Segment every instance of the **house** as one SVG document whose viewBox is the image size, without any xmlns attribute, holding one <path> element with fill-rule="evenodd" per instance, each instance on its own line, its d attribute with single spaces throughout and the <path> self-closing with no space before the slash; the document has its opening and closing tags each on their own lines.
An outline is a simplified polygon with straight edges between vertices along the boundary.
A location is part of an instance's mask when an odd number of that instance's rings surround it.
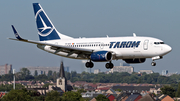
<svg viewBox="0 0 180 101">
<path fill-rule="evenodd" d="M 112 88 L 113 90 L 120 89 L 123 91 L 131 92 L 136 93 L 134 92 L 139 92 L 139 93 L 143 91 L 147 91 L 151 90 L 149 89 L 153 87 L 148 86 L 113 86 Z"/>
<path fill-rule="evenodd" d="M 149 94 L 147 94 L 140 99 L 137 101 L 155 101 L 155 99 Z"/>
<path fill-rule="evenodd" d="M 109 99 L 109 101 L 114 101 L 114 100 L 117 95 L 118 94 L 102 94 L 103 95 L 107 96 L 105 97 Z M 96 100 L 95 96 L 96 97 L 101 94 L 98 93 L 94 93 L 96 94 L 93 94 L 93 96 L 91 100 L 89 101 L 96 101 Z"/>
<path fill-rule="evenodd" d="M 59 87 L 55 86 L 48 86 L 50 87 L 49 90 L 51 89 L 52 90 L 56 91 L 60 93 L 60 95 L 63 95 L 64 91 Z"/>
<path fill-rule="evenodd" d="M 41 82 L 41 85 L 49 84 L 49 82 L 45 81 L 47 82 Z"/>
<path fill-rule="evenodd" d="M 137 101 L 142 98 L 141 94 L 135 93 L 137 94 L 133 94 L 133 93 L 124 101 Z"/>
<path fill-rule="evenodd" d="M 109 101 L 114 101 L 116 95 L 108 94 L 104 95 L 107 96 L 105 97 L 109 99 Z"/>
<path fill-rule="evenodd" d="M 89 101 L 96 101 L 96 100 L 95 96 L 94 98 Z"/>
<path fill-rule="evenodd" d="M 154 88 L 150 88 L 150 91 L 151 93 L 160 94 L 161 91 L 160 88 L 156 89 Z"/>
<path fill-rule="evenodd" d="M 106 91 L 107 95 L 108 93 L 111 94 L 116 94 L 116 92 L 114 90 L 110 88 L 110 89 Z"/>
<path fill-rule="evenodd" d="M 105 87 L 103 88 L 98 88 L 94 91 L 98 91 L 96 92 L 100 91 L 104 93 L 110 89 L 110 87 Z"/>
<path fill-rule="evenodd" d="M 88 83 L 83 85 L 84 89 L 90 91 L 95 91 L 93 90 L 97 89 L 97 85 L 92 83 Z"/>
<path fill-rule="evenodd" d="M 95 94 L 97 93 L 93 94 L 93 96 L 91 100 L 89 101 L 96 101 L 96 100 L 95 96 L 96 97 L 100 94 Z"/>
<path fill-rule="evenodd" d="M 163 95 L 159 95 L 158 98 L 160 101 L 174 101 L 169 95 L 161 94 Z"/>
<path fill-rule="evenodd" d="M 7 92 L 0 92 L 0 98 L 4 96 Z"/>
<path fill-rule="evenodd" d="M 40 94 L 45 95 L 46 95 L 47 92 L 54 90 L 58 92 L 62 95 L 63 93 L 67 91 L 71 91 L 73 89 L 72 86 L 68 85 L 67 86 L 67 81 L 65 76 L 63 62 L 61 62 L 60 70 L 59 73 L 59 77 L 57 79 L 56 84 L 52 85 L 49 85 L 49 87 L 43 87 L 43 85 L 50 83 L 48 82 L 38 82 L 37 80 L 36 85 L 31 86 L 27 86 L 27 89 L 30 90 L 34 90 L 39 92 Z"/>
<path fill-rule="evenodd" d="M 31 88 L 26 88 L 27 90 L 31 90 L 39 92 L 41 95 L 46 95 L 47 92 L 45 92 L 49 89 L 47 88 L 37 88 L 39 87 L 35 88 L 37 87 L 33 87 Z"/>
<path fill-rule="evenodd" d="M 89 97 L 89 98 L 93 96 L 94 95 L 92 94 L 96 92 L 91 92 L 88 91 L 84 93 L 81 93 L 82 97 L 85 98 Z"/>
<path fill-rule="evenodd" d="M 115 101 L 124 101 L 132 94 L 130 93 L 123 92 L 117 96 L 114 100 Z"/>
</svg>

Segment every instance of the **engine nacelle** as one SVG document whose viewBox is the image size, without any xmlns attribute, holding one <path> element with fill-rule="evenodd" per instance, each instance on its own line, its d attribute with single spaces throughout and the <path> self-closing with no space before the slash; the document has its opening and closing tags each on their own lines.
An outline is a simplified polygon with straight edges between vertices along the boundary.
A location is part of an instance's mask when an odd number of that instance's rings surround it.
<svg viewBox="0 0 180 101">
<path fill-rule="evenodd" d="M 137 58 L 135 59 L 125 59 L 123 60 L 127 63 L 144 63 L 146 59 L 147 58 Z"/>
<path fill-rule="evenodd" d="M 91 60 L 95 62 L 98 61 L 98 62 L 101 61 L 110 61 L 112 58 L 112 53 L 107 51 L 97 51 L 99 52 L 94 52 L 92 53 L 90 59 L 91 57 Z"/>
</svg>

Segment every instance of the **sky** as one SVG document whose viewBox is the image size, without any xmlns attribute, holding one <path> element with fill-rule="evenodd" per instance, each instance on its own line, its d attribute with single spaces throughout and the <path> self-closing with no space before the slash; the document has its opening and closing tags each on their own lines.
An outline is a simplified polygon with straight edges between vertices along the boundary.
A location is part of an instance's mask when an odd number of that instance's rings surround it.
<svg viewBox="0 0 180 101">
<path fill-rule="evenodd" d="M 140 70 L 152 70 L 160 73 L 164 70 L 168 70 L 170 72 L 176 72 L 180 73 L 179 58 L 179 53 L 180 47 L 179 43 L 180 33 L 180 0 L 148 0 L 91 0 L 39 0 L 3 0 L 0 4 L 0 36 L 0 65 L 8 64 L 12 64 L 13 69 L 19 70 L 19 68 L 31 66 L 38 67 L 36 66 L 52 67 L 56 67 L 60 66 L 60 61 L 64 61 L 64 66 L 69 66 L 71 71 L 83 72 L 85 66 L 83 62 L 79 60 L 64 58 L 46 52 L 37 48 L 36 45 L 27 43 L 19 42 L 7 39 L 8 38 L 15 38 L 12 30 L 11 25 L 14 25 L 17 30 L 22 37 L 26 39 L 35 40 L 39 40 L 38 34 L 35 22 L 34 13 L 32 3 L 40 3 L 43 8 L 47 14 L 58 31 L 64 34 L 75 38 L 84 37 L 88 38 L 91 37 L 105 37 L 107 34 L 109 37 L 132 36 L 134 32 L 138 36 L 147 36 L 157 38 L 163 40 L 167 44 L 171 46 L 173 50 L 168 54 L 163 57 L 164 58 L 156 61 L 157 65 L 155 67 L 151 66 L 152 59 L 147 59 L 145 63 L 139 64 L 131 64 L 134 68 L 135 72 L 138 72 Z M 102 71 L 109 71 L 105 67 L 105 62 L 100 62 L 102 63 L 95 62 L 92 71 L 95 69 L 99 69 Z M 118 59 L 118 61 L 114 60 L 113 62 L 115 66 L 119 66 L 123 61 Z"/>
</svg>

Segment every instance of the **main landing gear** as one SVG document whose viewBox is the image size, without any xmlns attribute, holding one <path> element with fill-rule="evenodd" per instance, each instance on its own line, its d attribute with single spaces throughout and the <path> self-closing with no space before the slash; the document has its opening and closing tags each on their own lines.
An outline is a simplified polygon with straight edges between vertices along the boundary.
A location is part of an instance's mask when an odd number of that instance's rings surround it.
<svg viewBox="0 0 180 101">
<path fill-rule="evenodd" d="M 90 59 L 90 62 L 86 62 L 86 64 L 85 64 L 87 68 L 92 68 L 94 66 L 93 61 L 92 63 Z"/>
<path fill-rule="evenodd" d="M 92 61 L 91 60 L 88 62 L 86 62 L 85 66 L 88 68 L 92 68 L 94 65 Z M 114 66 L 112 62 L 111 64 L 111 60 L 108 64 L 107 62 L 105 66 L 107 69 L 112 69 Z"/>
<path fill-rule="evenodd" d="M 107 62 L 105 66 L 107 69 L 112 69 L 114 66 L 112 62 L 111 64 L 111 60 L 108 64 Z"/>
</svg>

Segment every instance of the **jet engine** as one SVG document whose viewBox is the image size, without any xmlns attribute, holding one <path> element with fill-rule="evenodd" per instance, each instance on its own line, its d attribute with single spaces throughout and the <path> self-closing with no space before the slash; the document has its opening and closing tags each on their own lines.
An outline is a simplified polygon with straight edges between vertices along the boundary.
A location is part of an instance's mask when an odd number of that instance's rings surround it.
<svg viewBox="0 0 180 101">
<path fill-rule="evenodd" d="M 107 51 L 96 51 L 98 52 L 93 52 L 90 57 L 92 61 L 96 62 L 105 61 L 110 61 L 112 58 L 112 53 Z"/>
<path fill-rule="evenodd" d="M 135 59 L 125 59 L 123 60 L 127 63 L 144 63 L 146 59 L 147 58 L 137 58 Z"/>
</svg>

